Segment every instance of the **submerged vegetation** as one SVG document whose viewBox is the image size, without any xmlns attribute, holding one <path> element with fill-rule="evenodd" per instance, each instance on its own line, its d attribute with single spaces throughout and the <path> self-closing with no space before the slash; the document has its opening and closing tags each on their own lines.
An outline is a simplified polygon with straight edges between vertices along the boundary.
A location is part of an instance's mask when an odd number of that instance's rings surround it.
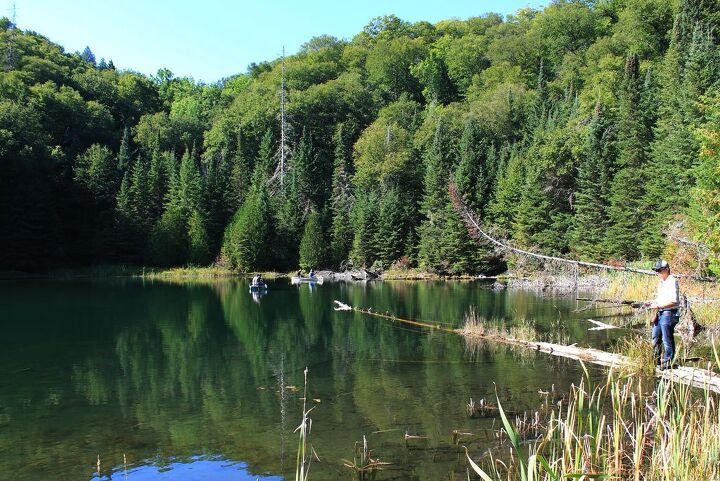
<svg viewBox="0 0 720 481">
<path fill-rule="evenodd" d="M 668 254 L 669 222 L 681 238 L 700 239 L 707 253 L 699 268 L 716 271 L 718 248 L 717 203 L 718 72 L 719 65 L 717 0 L 633 0 L 618 2 L 556 0 L 541 10 L 526 8 L 506 17 L 493 13 L 467 19 L 409 23 L 394 16 L 376 18 L 349 40 L 315 36 L 285 61 L 288 128 L 285 145 L 279 146 L 281 58 L 250 65 L 248 71 L 208 85 L 163 69 L 151 78 L 97 59 L 90 49 L 72 55 L 36 32 L 22 31 L 8 19 L 0 19 L 0 262 L 1 270 L 41 270 L 108 263 L 163 266 L 219 264 L 238 271 L 342 265 L 417 268 L 441 273 L 490 272 L 504 268 L 501 257 L 473 245 L 450 201 L 447 186 L 453 180 L 466 203 L 497 233 L 516 245 L 578 259 L 626 261 Z M 286 153 L 284 172 L 279 169 L 278 150 Z"/>
</svg>

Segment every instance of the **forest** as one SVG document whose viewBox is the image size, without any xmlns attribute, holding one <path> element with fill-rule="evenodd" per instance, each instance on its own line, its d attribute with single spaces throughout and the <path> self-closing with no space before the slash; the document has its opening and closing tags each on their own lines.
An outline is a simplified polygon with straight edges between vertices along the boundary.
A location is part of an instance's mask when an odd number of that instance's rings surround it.
<svg viewBox="0 0 720 481">
<path fill-rule="evenodd" d="M 353 266 L 416 268 L 445 273 L 494 272 L 505 262 L 489 249 L 478 249 L 453 207 L 447 187 L 451 182 L 488 229 L 516 246 L 582 260 L 628 262 L 666 255 L 671 237 L 701 242 L 708 253 L 705 269 L 720 273 L 720 0 L 555 0 L 543 9 L 523 9 L 505 17 L 491 12 L 463 20 L 410 23 L 394 16 L 376 17 L 350 40 L 321 35 L 308 40 L 296 54 L 250 65 L 245 72 L 208 85 L 161 68 L 154 77 L 116 68 L 111 61 L 97 60 L 90 47 L 72 54 L 36 32 L 22 30 L 5 17 L 0 25 L 0 270 L 35 271 L 106 264 L 168 266 L 217 264 L 238 271 Z M 281 99 L 283 95 L 286 129 L 281 136 Z"/>
</svg>

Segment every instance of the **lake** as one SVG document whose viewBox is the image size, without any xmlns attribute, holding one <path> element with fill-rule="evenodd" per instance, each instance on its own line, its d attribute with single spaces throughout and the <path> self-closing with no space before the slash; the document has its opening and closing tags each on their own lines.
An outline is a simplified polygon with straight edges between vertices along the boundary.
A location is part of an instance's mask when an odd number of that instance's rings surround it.
<svg viewBox="0 0 720 481">
<path fill-rule="evenodd" d="M 0 283 L 0 480 L 265 480 L 294 479 L 298 435 L 293 432 L 302 420 L 304 369 L 308 368 L 307 401 L 313 425 L 308 439 L 320 460 L 311 463 L 310 480 L 353 479 L 343 460 L 353 460 L 355 443 L 366 438 L 373 457 L 393 464 L 376 479 L 444 480 L 466 479 L 464 454 L 453 445 L 453 431 L 468 433 L 463 442 L 475 455 L 494 445 L 499 421 L 492 416 L 470 418 L 467 413 L 468 400 L 495 402 L 496 392 L 509 412 L 535 411 L 544 399 L 540 391 L 565 392 L 583 377 L 580 363 L 539 353 L 486 344 L 470 349 L 459 335 L 409 326 L 356 312 L 335 312 L 332 300 L 448 327 L 459 327 L 471 306 L 483 317 L 510 326 L 532 322 L 538 338 L 607 348 L 619 335 L 614 331 L 588 331 L 594 311 L 577 312 L 576 296 L 543 294 L 519 290 L 495 290 L 480 282 L 391 282 L 360 284 L 291 285 L 284 279 L 271 282 L 267 294 L 250 295 L 247 280 L 177 283 L 124 279 L 120 280 L 16 281 Z M 422 437 L 405 442 L 405 434 Z"/>
</svg>

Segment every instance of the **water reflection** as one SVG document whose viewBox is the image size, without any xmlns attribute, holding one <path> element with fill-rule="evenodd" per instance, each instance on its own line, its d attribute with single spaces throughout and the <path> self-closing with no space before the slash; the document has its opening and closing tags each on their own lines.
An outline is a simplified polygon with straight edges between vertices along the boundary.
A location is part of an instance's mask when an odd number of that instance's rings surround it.
<svg viewBox="0 0 720 481">
<path fill-rule="evenodd" d="M 174 479 L 187 480 L 208 463 L 203 479 L 226 479 L 224 470 L 289 476 L 294 470 L 295 428 L 301 419 L 303 368 L 310 366 L 309 398 L 315 406 L 311 443 L 324 461 L 313 467 L 313 479 L 335 479 L 349 476 L 340 459 L 352 459 L 354 443 L 366 435 L 377 456 L 395 464 L 391 476 L 406 479 L 444 479 L 463 476 L 466 469 L 450 444 L 452 430 L 478 434 L 468 447 L 481 450 L 494 419 L 469 419 L 465 413 L 468 399 L 494 398 L 496 389 L 511 410 L 535 409 L 539 402 L 537 390 L 561 389 L 580 378 L 580 367 L 569 361 L 495 346 L 484 346 L 471 355 L 457 336 L 414 329 L 352 312 L 333 312 L 333 299 L 414 319 L 457 326 L 472 305 L 485 317 L 508 325 L 532 318 L 540 334 L 561 331 L 575 342 L 589 339 L 596 344 L 609 340 L 607 332 L 588 333 L 586 325 L 572 318 L 573 301 L 563 297 L 541 298 L 531 293 L 490 291 L 475 283 L 380 283 L 364 285 L 328 284 L 314 287 L 275 282 L 261 299 L 249 294 L 247 282 L 231 281 L 184 285 L 124 281 L 114 282 L 33 283 L 0 285 L 4 335 L 0 342 L 0 479 L 41 479 L 51 472 L 59 479 L 89 479 L 98 453 L 106 466 L 121 466 L 126 454 L 133 480 L 151 475 L 153 469 L 196 456 L 205 456 L 184 468 L 173 466 Z M 404 433 L 430 437 L 422 446 L 405 446 Z M 143 460 L 159 458 L 167 462 L 150 466 Z M 222 460 L 207 459 L 207 455 L 222 455 Z M 101 476 L 119 476 L 110 469 Z"/>
<path fill-rule="evenodd" d="M 187 481 L 204 481 L 208 480 L 219 481 L 254 481 L 258 480 L 271 481 L 281 481 L 283 477 L 258 474 L 252 474 L 248 472 L 248 466 L 244 463 L 238 463 L 219 458 L 206 459 L 202 457 L 194 457 L 188 460 L 181 460 L 174 462 L 168 462 L 158 465 L 153 463 L 128 469 L 123 466 L 117 468 L 110 474 L 106 476 L 95 476 L 91 481 L 125 480 L 142 481 L 168 481 L 181 479 Z"/>
</svg>

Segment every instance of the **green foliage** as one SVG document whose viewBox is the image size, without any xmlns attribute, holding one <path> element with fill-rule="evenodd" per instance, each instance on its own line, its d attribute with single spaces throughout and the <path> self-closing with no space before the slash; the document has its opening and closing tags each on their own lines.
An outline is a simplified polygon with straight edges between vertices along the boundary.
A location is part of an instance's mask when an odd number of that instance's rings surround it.
<svg viewBox="0 0 720 481">
<path fill-rule="evenodd" d="M 720 102 L 720 95 L 716 94 L 713 98 L 709 99 L 707 104 L 708 114 L 707 120 L 697 132 L 697 136 L 701 146 L 700 153 L 700 162 L 694 171 L 696 185 L 692 191 L 690 207 L 690 219 L 695 238 L 709 247 L 711 251 L 710 268 L 716 275 L 720 270 L 720 177 L 718 173 L 720 166 Z"/>
<path fill-rule="evenodd" d="M 324 266 L 326 261 L 325 256 L 327 248 L 324 237 L 324 231 L 322 217 L 318 212 L 311 212 L 305 225 L 299 248 L 299 264 L 301 268 L 306 270 L 313 269 Z"/>
<path fill-rule="evenodd" d="M 605 237 L 609 222 L 607 211 L 610 200 L 610 181 L 612 177 L 614 134 L 611 129 L 611 124 L 606 118 L 598 105 L 586 132 L 581 158 L 578 169 L 578 187 L 574 201 L 575 214 L 573 218 L 570 234 L 571 251 L 578 257 L 596 261 L 601 261 L 608 257 L 602 247 L 605 243 Z"/>
<path fill-rule="evenodd" d="M 618 147 L 617 169 L 610 187 L 610 204 L 608 210 L 610 222 L 606 244 L 609 254 L 619 259 L 634 259 L 639 257 L 639 245 L 637 238 L 649 209 L 642 203 L 644 172 L 648 142 L 648 133 L 643 117 L 645 113 L 641 110 L 642 82 L 639 69 L 639 60 L 635 54 L 630 54 L 626 60 L 625 75 L 620 101 L 620 120 L 618 126 Z"/>
<path fill-rule="evenodd" d="M 116 160 L 111 152 L 107 147 L 95 144 L 78 157 L 74 167 L 75 175 L 75 180 L 93 196 L 97 201 L 112 205 L 111 204 L 115 197 L 118 185 L 118 171 Z"/>
<path fill-rule="evenodd" d="M 187 222 L 188 248 L 188 260 L 191 264 L 198 265 L 206 265 L 212 260 L 212 256 L 210 248 L 210 242 L 204 220 L 202 216 L 198 210 L 193 210 Z"/>
<path fill-rule="evenodd" d="M 378 195 L 373 191 L 357 191 L 351 219 L 354 234 L 352 248 L 350 255 L 351 261 L 357 266 L 372 266 L 376 258 L 374 244 L 376 236 L 377 224 L 377 212 L 376 207 L 378 200 Z"/>
<path fill-rule="evenodd" d="M 404 254 L 406 248 L 405 243 L 407 235 L 408 222 L 406 209 L 399 188 L 391 188 L 381 194 L 380 204 L 377 214 L 373 243 L 373 249 L 382 265 L 387 268 Z"/>
<path fill-rule="evenodd" d="M 352 245 L 353 237 L 350 215 L 352 203 L 350 180 L 351 161 L 347 136 L 348 129 L 343 124 L 339 124 L 333 139 L 335 149 L 334 168 L 332 182 L 332 197 L 330 203 L 331 214 L 330 243 L 331 264 L 335 269 L 347 260 Z"/>
<path fill-rule="evenodd" d="M 223 246 L 223 256 L 232 268 L 242 272 L 249 272 L 263 266 L 267 260 L 265 256 L 268 250 L 270 216 L 267 198 L 262 192 L 253 192 L 245 201 L 233 218 L 226 231 Z"/>
<path fill-rule="evenodd" d="M 70 54 L 37 33 L 20 31 L 5 20 L 0 30 L 0 268 L 46 269 L 49 265 L 106 262 L 207 263 L 221 256 L 237 269 L 294 268 L 299 261 L 317 263 L 299 248 L 316 243 L 318 224 L 328 248 L 323 262 L 336 267 L 349 258 L 357 265 L 389 264 L 406 255 L 404 262 L 449 272 L 488 271 L 503 264 L 472 242 L 449 200 L 448 185 L 453 180 L 461 196 L 489 229 L 522 246 L 594 260 L 650 258 L 663 253 L 668 227 L 691 218 L 696 233 L 713 238 L 712 214 L 704 222 L 699 198 L 712 191 L 710 154 L 702 150 L 714 125 L 711 101 L 717 95 L 720 66 L 718 2 L 702 0 L 634 0 L 595 2 L 562 0 L 537 10 L 528 7 L 506 17 L 493 14 L 461 20 L 409 23 L 394 16 L 376 17 L 349 42 L 324 35 L 310 39 L 297 54 L 285 58 L 286 174 L 281 181 L 278 168 L 280 58 L 251 65 L 246 72 L 210 85 L 177 76 L 165 68 L 151 77 L 96 61 L 91 50 Z"/>
</svg>

